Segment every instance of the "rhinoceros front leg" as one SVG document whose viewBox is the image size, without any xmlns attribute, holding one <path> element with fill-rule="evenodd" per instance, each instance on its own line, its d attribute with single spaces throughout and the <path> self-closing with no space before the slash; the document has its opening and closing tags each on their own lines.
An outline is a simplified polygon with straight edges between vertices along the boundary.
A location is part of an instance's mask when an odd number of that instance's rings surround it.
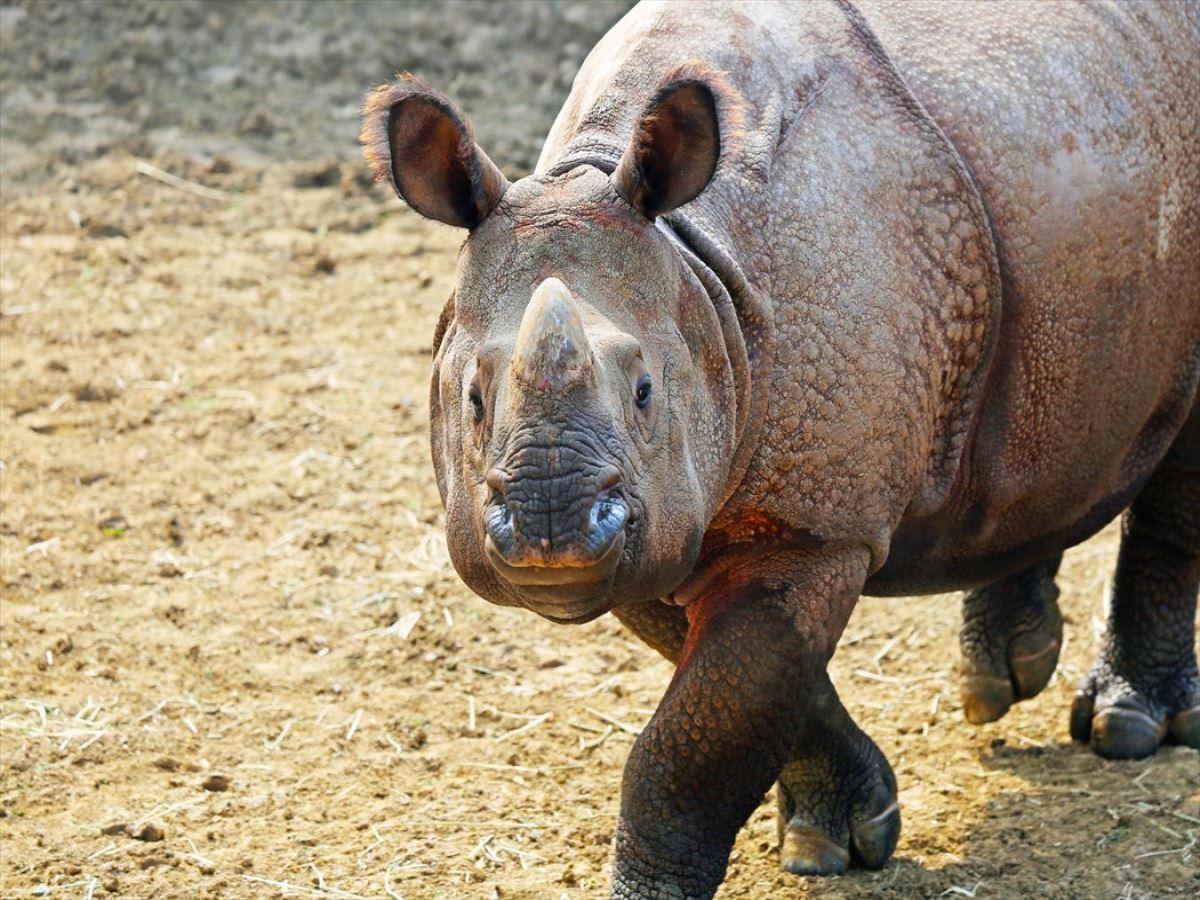
<svg viewBox="0 0 1200 900">
<path fill-rule="evenodd" d="M 735 835 L 784 767 L 812 739 L 838 754 L 837 742 L 829 743 L 827 664 L 864 581 L 868 563 L 866 552 L 845 550 L 835 554 L 760 556 L 742 565 L 726 566 L 722 575 L 709 579 L 688 606 L 689 628 L 675 675 L 654 715 L 635 743 L 625 770 L 613 881 L 613 898 L 710 898 L 723 878 Z"/>
<path fill-rule="evenodd" d="M 806 737 L 781 772 L 777 786 L 781 863 L 784 869 L 795 874 L 836 874 L 845 870 L 849 861 L 868 868 L 879 868 L 890 858 L 898 839 L 900 822 L 894 778 L 887 760 L 869 737 L 858 728 L 840 702 L 828 678 L 814 690 L 806 730 Z M 685 609 L 655 601 L 615 610 L 617 617 L 640 638 L 672 661 L 678 660 L 686 635 L 687 623 Z"/>
</svg>

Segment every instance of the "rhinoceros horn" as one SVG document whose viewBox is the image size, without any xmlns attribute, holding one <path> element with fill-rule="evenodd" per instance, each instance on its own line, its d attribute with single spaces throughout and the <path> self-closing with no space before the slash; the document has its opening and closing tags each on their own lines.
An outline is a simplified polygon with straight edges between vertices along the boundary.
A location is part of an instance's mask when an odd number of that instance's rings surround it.
<svg viewBox="0 0 1200 900">
<path fill-rule="evenodd" d="M 512 359 L 513 373 L 524 385 L 539 391 L 560 391 L 572 384 L 587 379 L 593 370 L 592 351 L 586 335 L 580 310 L 570 292 L 561 280 L 551 277 L 544 280 L 535 290 L 523 316 L 517 336 Z"/>
</svg>

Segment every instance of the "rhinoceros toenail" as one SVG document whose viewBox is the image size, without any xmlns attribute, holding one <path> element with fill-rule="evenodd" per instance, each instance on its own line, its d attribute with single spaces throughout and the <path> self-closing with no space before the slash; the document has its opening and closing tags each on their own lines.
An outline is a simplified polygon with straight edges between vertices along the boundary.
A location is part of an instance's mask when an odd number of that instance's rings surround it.
<svg viewBox="0 0 1200 900">
<path fill-rule="evenodd" d="M 826 835 L 818 830 L 793 824 L 788 827 L 781 849 L 781 864 L 785 870 L 793 874 L 810 875 L 840 874 L 846 870 L 850 856 L 849 852 L 835 843 Z"/>
</svg>

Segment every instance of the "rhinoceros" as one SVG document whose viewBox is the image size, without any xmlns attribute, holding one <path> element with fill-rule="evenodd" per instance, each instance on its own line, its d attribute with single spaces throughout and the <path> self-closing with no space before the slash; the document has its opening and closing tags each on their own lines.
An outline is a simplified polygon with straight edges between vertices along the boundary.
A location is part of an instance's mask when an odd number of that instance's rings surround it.
<svg viewBox="0 0 1200 900">
<path fill-rule="evenodd" d="M 451 296 L 436 326 L 430 400 L 432 449 L 453 563 L 467 586 L 491 602 L 524 607 L 559 623 L 586 622 L 609 611 L 677 666 L 657 711 L 635 741 L 625 770 L 612 878 L 616 898 L 710 897 L 723 878 L 735 833 L 776 781 L 783 867 L 807 875 L 885 864 L 901 827 L 895 777 L 882 753 L 846 712 L 825 670 L 858 597 L 965 590 L 962 698 L 967 719 L 988 722 L 1047 684 L 1062 640 L 1054 579 L 1062 553 L 1126 511 L 1105 639 L 1070 713 L 1070 734 L 1106 757 L 1147 757 L 1166 739 L 1200 748 L 1200 691 L 1193 635 L 1200 567 L 1200 8 L 1195 4 L 837 2 L 641 3 L 588 55 L 532 174 L 511 184 L 477 144 L 466 117 L 444 96 L 408 74 L 368 95 L 363 140 L 375 169 L 417 213 L 466 230 Z"/>
</svg>

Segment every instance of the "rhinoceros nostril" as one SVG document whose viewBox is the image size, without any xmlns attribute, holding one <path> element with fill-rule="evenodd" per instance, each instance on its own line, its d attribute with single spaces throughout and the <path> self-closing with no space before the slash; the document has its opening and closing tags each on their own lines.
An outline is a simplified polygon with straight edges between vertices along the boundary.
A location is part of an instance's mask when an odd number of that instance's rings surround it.
<svg viewBox="0 0 1200 900">
<path fill-rule="evenodd" d="M 597 501 L 593 508 L 592 521 L 598 523 L 604 523 L 617 514 L 616 507 L 613 501 L 606 498 Z"/>
<path fill-rule="evenodd" d="M 586 553 L 594 559 L 602 558 L 608 551 L 625 525 L 628 518 L 628 508 L 622 499 L 616 496 L 602 494 L 593 505 L 589 515 L 588 527 L 584 542 Z"/>
<path fill-rule="evenodd" d="M 489 539 L 502 556 L 507 556 L 513 552 L 516 542 L 512 512 L 502 501 L 490 504 L 485 514 L 485 530 Z"/>
<path fill-rule="evenodd" d="M 591 532 L 596 526 L 607 527 L 612 526 L 614 518 L 621 518 L 620 524 L 616 528 L 622 527 L 628 516 L 628 510 L 623 500 L 615 492 L 623 481 L 621 473 L 616 468 L 610 468 L 607 475 L 599 481 L 595 499 L 589 515 L 588 528 Z"/>
</svg>

